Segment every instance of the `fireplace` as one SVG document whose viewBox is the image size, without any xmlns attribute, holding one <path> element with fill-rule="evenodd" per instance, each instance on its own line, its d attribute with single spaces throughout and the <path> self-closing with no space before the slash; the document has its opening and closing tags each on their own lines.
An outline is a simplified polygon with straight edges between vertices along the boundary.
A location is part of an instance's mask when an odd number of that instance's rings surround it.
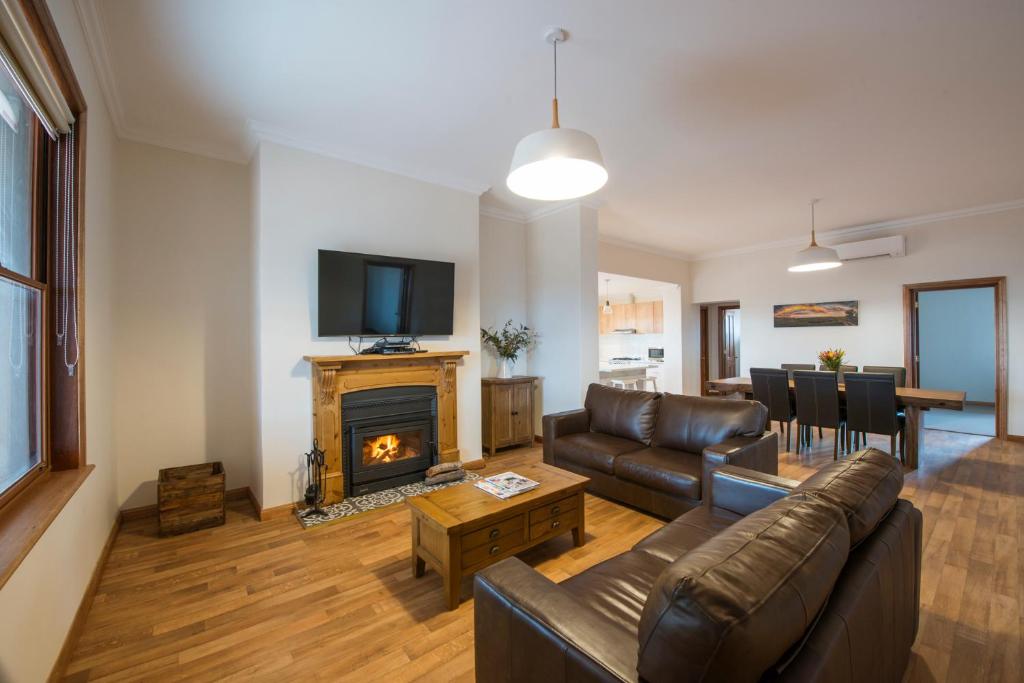
<svg viewBox="0 0 1024 683">
<path fill-rule="evenodd" d="M 366 494 L 422 480 L 426 469 L 437 462 L 437 392 L 434 386 L 410 386 L 370 389 L 346 393 L 341 396 L 342 438 L 342 462 L 344 474 L 344 491 L 346 496 Z"/>
</svg>

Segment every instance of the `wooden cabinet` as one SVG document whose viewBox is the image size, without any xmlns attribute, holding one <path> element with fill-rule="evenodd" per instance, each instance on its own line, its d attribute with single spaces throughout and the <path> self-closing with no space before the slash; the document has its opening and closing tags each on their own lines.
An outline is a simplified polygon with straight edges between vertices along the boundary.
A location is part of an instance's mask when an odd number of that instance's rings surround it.
<svg viewBox="0 0 1024 683">
<path fill-rule="evenodd" d="M 498 448 L 516 445 L 530 445 L 534 438 L 534 389 L 536 377 L 528 376 L 519 376 L 505 379 L 499 378 L 482 378 L 482 395 L 483 445 L 488 454 L 493 456 Z"/>
<path fill-rule="evenodd" d="M 613 334 L 616 330 L 627 329 L 635 329 L 638 334 L 663 333 L 663 302 L 659 300 L 630 303 L 612 304 L 612 314 L 603 313 L 603 303 L 599 309 L 599 334 Z"/>
</svg>

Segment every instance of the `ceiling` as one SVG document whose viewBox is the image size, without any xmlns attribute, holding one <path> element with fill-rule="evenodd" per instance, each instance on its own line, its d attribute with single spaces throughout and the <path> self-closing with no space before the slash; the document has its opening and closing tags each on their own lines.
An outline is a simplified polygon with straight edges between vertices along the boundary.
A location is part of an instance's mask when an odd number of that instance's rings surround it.
<svg viewBox="0 0 1024 683">
<path fill-rule="evenodd" d="M 662 297 L 666 291 L 679 288 L 676 284 L 610 273 L 599 272 L 597 277 L 598 291 L 598 297 L 603 302 L 607 297 L 614 302 L 627 301 L 632 296 L 643 299 L 649 298 L 654 299 Z"/>
<path fill-rule="evenodd" d="M 259 0 L 76 0 L 113 119 L 120 136 L 239 161 L 246 160 L 259 136 L 483 194 L 482 203 L 496 210 L 525 216 L 546 206 L 512 196 L 503 185 L 513 148 L 521 137 L 550 123 L 551 51 L 541 37 L 545 26 L 563 25 L 571 36 L 559 52 L 559 96 L 562 125 L 586 130 L 598 139 L 611 177 L 597 195 L 602 237 L 692 256 L 799 237 L 807 232 L 807 200 L 820 196 L 819 228 L 827 230 L 1021 200 L 1024 186 L 1024 4 L 1021 0 L 697 1 L 537 0 L 321 1 Z"/>
</svg>

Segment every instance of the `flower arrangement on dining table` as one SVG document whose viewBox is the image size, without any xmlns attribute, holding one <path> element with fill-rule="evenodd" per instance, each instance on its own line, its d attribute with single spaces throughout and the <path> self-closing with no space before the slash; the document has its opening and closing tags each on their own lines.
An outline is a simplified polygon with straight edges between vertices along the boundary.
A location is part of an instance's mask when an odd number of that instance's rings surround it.
<svg viewBox="0 0 1024 683">
<path fill-rule="evenodd" d="M 826 368 L 834 372 L 838 372 L 844 364 L 845 358 L 845 350 L 838 348 L 828 348 L 818 353 L 818 358 L 821 364 Z"/>
</svg>

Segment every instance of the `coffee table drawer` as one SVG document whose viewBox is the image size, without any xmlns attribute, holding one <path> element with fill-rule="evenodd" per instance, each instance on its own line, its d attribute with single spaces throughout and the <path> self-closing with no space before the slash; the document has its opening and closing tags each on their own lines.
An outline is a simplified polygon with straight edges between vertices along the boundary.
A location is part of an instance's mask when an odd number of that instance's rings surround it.
<svg viewBox="0 0 1024 683">
<path fill-rule="evenodd" d="M 578 495 L 573 495 L 536 508 L 530 511 L 529 520 L 531 527 L 537 523 L 555 516 L 566 513 L 577 508 L 578 504 Z"/>
<path fill-rule="evenodd" d="M 577 524 L 578 516 L 578 509 L 574 509 L 552 516 L 530 525 L 530 539 L 531 541 L 544 536 L 561 533 Z"/>
<path fill-rule="evenodd" d="M 465 534 L 462 538 L 462 547 L 464 552 L 484 544 L 498 540 L 513 534 L 520 543 L 523 539 L 524 516 L 520 514 L 485 528 Z"/>
<path fill-rule="evenodd" d="M 465 568 L 502 557 L 507 554 L 516 552 L 524 547 L 525 543 L 521 533 L 513 533 L 476 547 L 463 551 L 461 559 L 461 566 Z"/>
</svg>

